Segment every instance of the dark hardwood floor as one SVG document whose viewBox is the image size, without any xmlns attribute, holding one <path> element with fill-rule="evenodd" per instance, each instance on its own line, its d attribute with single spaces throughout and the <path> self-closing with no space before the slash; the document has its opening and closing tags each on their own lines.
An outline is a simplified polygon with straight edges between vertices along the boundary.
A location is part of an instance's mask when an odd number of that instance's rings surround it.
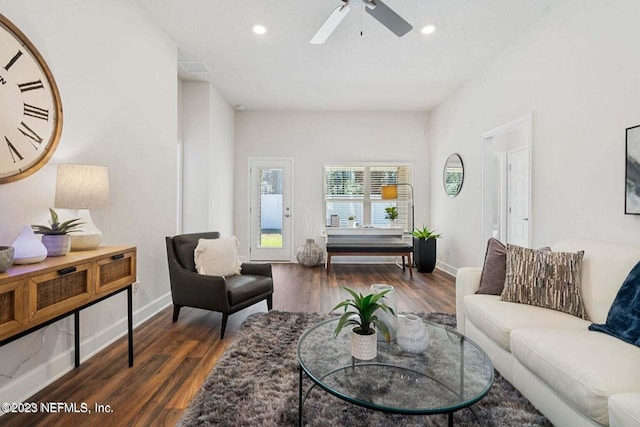
<svg viewBox="0 0 640 427">
<path fill-rule="evenodd" d="M 28 402 L 45 402 L 76 403 L 78 412 L 84 402 L 92 413 L 60 413 L 11 414 L 0 417 L 0 425 L 21 427 L 26 426 L 173 426 L 235 335 L 243 320 L 252 313 L 266 311 L 266 303 L 263 302 L 230 316 L 224 341 L 219 339 L 221 314 L 183 307 L 178 323 L 171 323 L 172 309 L 168 307 L 134 330 L 135 362 L 133 368 L 128 367 L 126 336 L 122 338 L 30 398 Z M 365 293 L 373 283 L 385 283 L 394 286 L 398 297 L 398 312 L 455 312 L 455 291 L 454 278 L 438 270 L 430 274 L 414 273 L 413 280 L 397 266 L 386 264 L 334 264 L 328 277 L 322 267 L 309 269 L 296 264 L 274 264 L 274 310 L 327 313 L 347 295 L 340 288 L 346 286 Z M 95 404 L 108 406 L 108 412 L 95 412 Z"/>
</svg>

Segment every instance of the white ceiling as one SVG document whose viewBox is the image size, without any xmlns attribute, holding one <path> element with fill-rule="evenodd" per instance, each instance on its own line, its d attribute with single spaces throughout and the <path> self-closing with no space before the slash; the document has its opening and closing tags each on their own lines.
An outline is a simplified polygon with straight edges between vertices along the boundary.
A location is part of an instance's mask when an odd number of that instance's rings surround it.
<svg viewBox="0 0 640 427">
<path fill-rule="evenodd" d="M 231 106 L 242 105 L 248 110 L 330 110 L 335 111 L 364 110 L 429 111 L 471 76 L 559 0 L 385 0 L 386 4 L 413 25 L 414 29 L 402 38 L 397 37 L 362 10 L 362 6 L 353 7 L 348 15 L 324 45 L 311 45 L 309 41 L 331 12 L 343 2 L 337 0 L 135 0 L 152 15 L 178 45 L 180 60 L 204 61 L 212 72 L 205 79 L 213 83 Z M 428 36 L 421 34 L 420 28 L 427 24 L 436 24 L 437 32 Z M 268 28 L 267 33 L 261 36 L 254 34 L 252 28 L 257 23 Z M 182 78 L 200 80 L 204 78 L 181 74 Z"/>
</svg>

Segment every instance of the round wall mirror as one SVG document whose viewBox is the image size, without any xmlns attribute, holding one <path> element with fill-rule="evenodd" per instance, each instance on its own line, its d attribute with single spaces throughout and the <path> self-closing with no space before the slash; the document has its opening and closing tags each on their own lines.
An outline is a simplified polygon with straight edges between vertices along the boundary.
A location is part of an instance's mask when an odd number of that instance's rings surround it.
<svg viewBox="0 0 640 427">
<path fill-rule="evenodd" d="M 462 187 L 464 179 L 464 167 L 460 155 L 453 153 L 447 159 L 444 167 L 443 176 L 443 182 L 445 191 L 447 195 L 454 197 L 458 195 Z"/>
</svg>

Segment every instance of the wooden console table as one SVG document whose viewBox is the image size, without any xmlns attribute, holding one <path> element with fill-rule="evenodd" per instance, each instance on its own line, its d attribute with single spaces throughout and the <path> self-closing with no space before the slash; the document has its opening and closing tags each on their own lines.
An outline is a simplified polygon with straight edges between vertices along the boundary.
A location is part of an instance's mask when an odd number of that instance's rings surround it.
<svg viewBox="0 0 640 427">
<path fill-rule="evenodd" d="M 25 265 L 14 265 L 5 272 L 0 274 L 0 347 L 72 314 L 74 315 L 75 355 L 75 368 L 80 365 L 80 310 L 126 290 L 127 295 L 129 366 L 133 366 L 133 329 L 132 306 L 132 287 L 136 279 L 136 247 L 130 246 L 102 247 L 94 250 L 72 252 L 60 257 L 49 257 L 40 263 Z"/>
</svg>

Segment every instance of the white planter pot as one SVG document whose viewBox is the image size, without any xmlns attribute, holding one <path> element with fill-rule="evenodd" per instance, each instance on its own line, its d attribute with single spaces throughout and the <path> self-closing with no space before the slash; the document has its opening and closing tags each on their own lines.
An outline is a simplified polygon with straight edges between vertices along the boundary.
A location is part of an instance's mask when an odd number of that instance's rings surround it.
<svg viewBox="0 0 640 427">
<path fill-rule="evenodd" d="M 47 256 L 51 257 L 56 256 L 62 256 L 67 254 L 70 250 L 71 244 L 71 240 L 70 236 L 65 234 L 66 235 L 43 235 L 42 242 L 47 250 Z"/>
<path fill-rule="evenodd" d="M 351 330 L 351 355 L 356 358 L 362 360 L 370 360 L 375 358 L 377 354 L 377 331 L 374 330 L 374 333 L 369 335 L 361 335 L 353 331 L 357 328 Z"/>
</svg>

